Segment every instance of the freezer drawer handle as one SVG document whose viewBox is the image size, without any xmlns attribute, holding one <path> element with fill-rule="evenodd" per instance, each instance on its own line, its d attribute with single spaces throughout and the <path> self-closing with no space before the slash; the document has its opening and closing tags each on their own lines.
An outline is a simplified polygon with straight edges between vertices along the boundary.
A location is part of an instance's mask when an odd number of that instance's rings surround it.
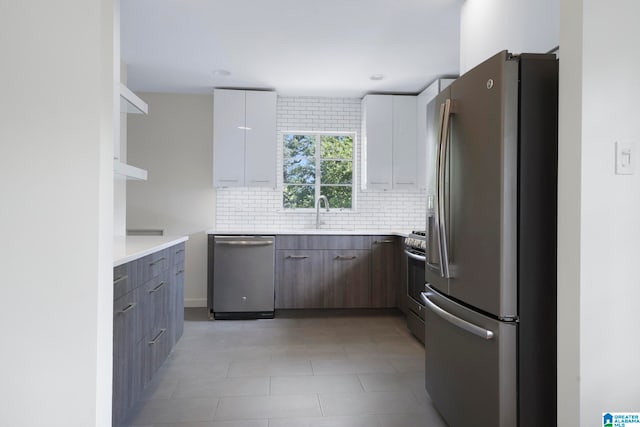
<svg viewBox="0 0 640 427">
<path fill-rule="evenodd" d="M 430 292 L 423 292 L 421 295 L 421 299 L 429 309 L 442 318 L 452 324 L 464 330 L 482 338 L 489 340 L 494 337 L 494 333 L 460 318 L 455 316 L 441 308 L 429 299 L 429 296 L 434 294 Z"/>
<path fill-rule="evenodd" d="M 218 245 L 237 246 L 268 246 L 273 244 L 273 241 L 270 240 L 266 241 L 253 241 L 243 240 L 240 240 L 236 241 L 217 241 L 214 243 Z"/>
</svg>

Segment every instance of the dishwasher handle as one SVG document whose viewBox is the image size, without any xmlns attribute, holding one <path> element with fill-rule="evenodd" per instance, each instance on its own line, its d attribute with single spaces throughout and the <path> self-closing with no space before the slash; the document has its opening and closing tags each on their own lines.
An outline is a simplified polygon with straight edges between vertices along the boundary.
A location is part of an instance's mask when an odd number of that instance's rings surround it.
<svg viewBox="0 0 640 427">
<path fill-rule="evenodd" d="M 215 245 L 238 246 L 268 246 L 273 245 L 273 240 L 254 241 L 250 240 L 233 240 L 231 241 L 215 241 Z"/>
</svg>

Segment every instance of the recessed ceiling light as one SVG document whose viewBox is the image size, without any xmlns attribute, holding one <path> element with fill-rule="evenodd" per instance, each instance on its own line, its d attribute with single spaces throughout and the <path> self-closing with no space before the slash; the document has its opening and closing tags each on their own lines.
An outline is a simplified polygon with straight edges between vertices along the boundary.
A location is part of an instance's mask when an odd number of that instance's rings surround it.
<svg viewBox="0 0 640 427">
<path fill-rule="evenodd" d="M 226 77 L 230 75 L 231 74 L 228 70 L 222 69 L 217 69 L 212 72 L 213 76 L 218 77 Z"/>
<path fill-rule="evenodd" d="M 374 74 L 370 76 L 370 80 L 379 81 L 384 79 L 384 75 L 382 74 Z"/>
</svg>

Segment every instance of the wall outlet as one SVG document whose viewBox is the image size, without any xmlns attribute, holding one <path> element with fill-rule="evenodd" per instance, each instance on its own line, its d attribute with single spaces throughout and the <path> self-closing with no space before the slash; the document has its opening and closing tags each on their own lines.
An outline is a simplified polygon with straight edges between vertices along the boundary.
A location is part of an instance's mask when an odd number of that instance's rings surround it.
<svg viewBox="0 0 640 427">
<path fill-rule="evenodd" d="M 634 172 L 637 154 L 635 151 L 635 143 L 628 141 L 622 142 L 618 140 L 615 144 L 616 150 L 616 156 L 615 173 L 618 175 L 632 175 Z"/>
</svg>

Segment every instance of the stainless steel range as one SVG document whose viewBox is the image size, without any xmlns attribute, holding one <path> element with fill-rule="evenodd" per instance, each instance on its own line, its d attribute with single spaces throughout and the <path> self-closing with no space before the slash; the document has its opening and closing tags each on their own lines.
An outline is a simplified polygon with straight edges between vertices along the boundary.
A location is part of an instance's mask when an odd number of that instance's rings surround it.
<svg viewBox="0 0 640 427">
<path fill-rule="evenodd" d="M 424 307 L 420 297 L 421 293 L 425 291 L 425 271 L 426 249 L 427 240 L 425 231 L 413 231 L 404 239 L 404 252 L 406 256 L 407 268 L 407 325 L 410 330 L 420 341 L 424 343 L 425 334 L 424 319 Z"/>
</svg>

